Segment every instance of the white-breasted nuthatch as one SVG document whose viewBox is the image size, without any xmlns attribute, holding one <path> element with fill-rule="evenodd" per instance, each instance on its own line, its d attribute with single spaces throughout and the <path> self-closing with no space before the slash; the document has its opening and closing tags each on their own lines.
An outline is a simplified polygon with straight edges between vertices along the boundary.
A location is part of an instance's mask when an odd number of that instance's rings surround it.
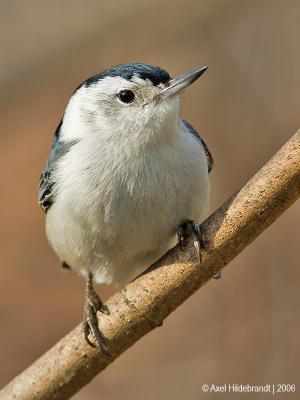
<svg viewBox="0 0 300 400">
<path fill-rule="evenodd" d="M 109 312 L 93 288 L 93 280 L 100 283 L 121 283 L 133 276 L 136 272 L 149 266 L 157 260 L 187 233 L 192 232 L 197 239 L 199 254 L 202 241 L 199 225 L 193 221 L 201 222 L 208 212 L 210 191 L 208 174 L 214 164 L 211 155 L 202 139 L 189 123 L 179 117 L 179 94 L 205 71 L 207 67 L 199 68 L 173 79 L 165 70 L 151 65 L 134 63 L 114 66 L 84 81 L 71 96 L 63 117 L 54 135 L 49 156 L 40 179 L 39 188 L 39 202 L 46 214 L 46 235 L 52 247 L 65 266 L 69 266 L 86 277 L 86 292 L 83 328 L 86 341 L 93 346 L 89 338 L 90 332 L 97 346 L 107 355 L 103 338 L 98 327 L 97 311 Z"/>
</svg>

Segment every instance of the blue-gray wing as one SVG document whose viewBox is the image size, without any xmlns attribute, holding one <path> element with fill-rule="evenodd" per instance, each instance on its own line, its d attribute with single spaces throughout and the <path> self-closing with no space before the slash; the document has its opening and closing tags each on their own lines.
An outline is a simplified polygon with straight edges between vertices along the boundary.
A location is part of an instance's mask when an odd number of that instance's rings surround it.
<svg viewBox="0 0 300 400">
<path fill-rule="evenodd" d="M 38 192 L 38 201 L 42 208 L 45 213 L 46 213 L 54 201 L 54 196 L 53 191 L 55 184 L 53 177 L 53 171 L 58 161 L 69 151 L 70 147 L 76 143 L 76 141 L 65 142 L 60 139 L 60 132 L 62 124 L 62 120 L 56 130 L 53 137 L 49 156 L 45 164 L 44 169 L 41 175 L 39 183 Z"/>
<path fill-rule="evenodd" d="M 196 137 L 202 144 L 204 148 L 207 160 L 208 168 L 208 172 L 210 172 L 211 171 L 214 164 L 213 158 L 207 146 L 204 141 L 195 129 L 186 121 L 182 119 L 183 124 L 184 124 L 188 131 Z"/>
</svg>

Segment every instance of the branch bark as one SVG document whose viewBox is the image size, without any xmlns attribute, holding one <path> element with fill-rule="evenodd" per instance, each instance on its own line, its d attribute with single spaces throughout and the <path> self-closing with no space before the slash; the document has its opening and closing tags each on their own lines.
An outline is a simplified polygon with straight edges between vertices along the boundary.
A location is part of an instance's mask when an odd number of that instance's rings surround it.
<svg viewBox="0 0 300 400">
<path fill-rule="evenodd" d="M 229 199 L 202 224 L 206 246 L 201 266 L 199 266 L 192 240 L 187 241 L 185 251 L 181 252 L 177 246 L 171 250 L 144 274 L 111 297 L 107 302 L 111 316 L 100 314 L 100 328 L 107 340 L 107 347 L 114 357 L 106 356 L 96 349 L 90 348 L 83 339 L 80 324 L 28 368 L 1 390 L 0 399 L 5 400 L 16 398 L 22 400 L 41 399 L 45 400 L 66 399 L 73 395 L 123 352 L 148 332 L 160 325 L 166 317 L 235 257 L 286 210 L 300 195 L 300 130 L 299 130 L 252 179 Z"/>
</svg>

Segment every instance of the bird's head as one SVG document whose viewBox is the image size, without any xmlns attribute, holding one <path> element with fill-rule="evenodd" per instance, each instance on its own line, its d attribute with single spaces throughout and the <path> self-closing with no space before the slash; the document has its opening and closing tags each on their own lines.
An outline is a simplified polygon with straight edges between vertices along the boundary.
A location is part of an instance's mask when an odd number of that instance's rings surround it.
<svg viewBox="0 0 300 400">
<path fill-rule="evenodd" d="M 173 129 L 178 122 L 179 104 L 179 94 L 205 71 L 207 67 L 199 68 L 172 79 L 166 71 L 156 66 L 134 63 L 136 64 L 122 64 L 109 68 L 85 81 L 76 89 L 69 102 L 63 120 L 64 126 L 63 135 L 66 140 L 75 139 L 83 139 L 90 135 L 99 135 L 103 138 L 119 141 L 121 137 L 144 142 L 160 137 Z"/>
</svg>

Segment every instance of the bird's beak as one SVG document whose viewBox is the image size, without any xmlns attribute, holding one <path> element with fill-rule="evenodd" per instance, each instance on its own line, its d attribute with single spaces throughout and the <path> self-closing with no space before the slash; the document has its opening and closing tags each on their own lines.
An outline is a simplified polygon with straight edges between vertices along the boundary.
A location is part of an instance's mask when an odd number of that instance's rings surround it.
<svg viewBox="0 0 300 400">
<path fill-rule="evenodd" d="M 184 89 L 195 81 L 206 71 L 207 67 L 208 66 L 204 66 L 186 73 L 179 76 L 170 80 L 167 87 L 162 90 L 159 94 L 158 96 L 162 98 L 166 98 L 171 97 L 178 94 L 184 90 Z"/>
</svg>

